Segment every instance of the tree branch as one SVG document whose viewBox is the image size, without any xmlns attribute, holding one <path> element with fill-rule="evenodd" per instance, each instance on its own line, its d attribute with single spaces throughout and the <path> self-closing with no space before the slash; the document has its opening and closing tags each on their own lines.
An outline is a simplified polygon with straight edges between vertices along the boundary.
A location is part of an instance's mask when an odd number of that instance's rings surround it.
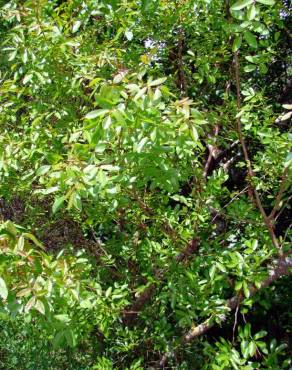
<svg viewBox="0 0 292 370">
<path fill-rule="evenodd" d="M 249 183 L 252 195 L 256 205 L 262 216 L 264 222 L 267 228 L 272 242 L 275 248 L 279 249 L 279 253 L 281 256 L 282 252 L 274 231 L 273 226 L 263 207 L 258 191 L 255 188 L 252 183 L 252 179 L 254 175 L 249 157 L 247 148 L 244 137 L 242 132 L 241 119 L 239 115 L 237 115 L 237 131 L 240 143 L 241 143 L 245 161 L 247 166 Z M 241 107 L 241 100 L 240 77 L 240 67 L 239 63 L 238 50 L 234 55 L 235 78 L 236 82 L 237 102 L 237 109 L 239 114 Z"/>
<path fill-rule="evenodd" d="M 256 293 L 260 290 L 267 287 L 275 281 L 285 275 L 289 275 L 291 273 L 290 269 L 292 268 L 292 258 L 286 256 L 274 261 L 274 267 L 271 267 L 267 278 L 261 283 L 259 287 L 252 285 L 249 286 L 249 291 L 250 297 Z M 204 334 L 216 324 L 215 317 L 210 317 L 205 321 L 201 324 L 192 328 L 182 337 L 178 346 L 188 343 L 198 337 Z M 240 295 L 237 295 L 226 301 L 225 305 L 229 310 L 233 310 L 237 308 L 244 300 L 244 296 Z M 174 355 L 174 351 L 170 351 L 162 356 L 159 362 L 159 367 L 164 367 L 167 363 L 168 359 Z M 217 323 L 220 323 L 226 320 L 226 314 L 221 314 L 217 316 L 216 315 Z"/>
<path fill-rule="evenodd" d="M 273 220 L 278 209 L 283 196 L 285 190 L 285 186 L 287 178 L 289 167 L 287 167 L 289 166 L 285 167 L 281 180 L 280 184 L 279 191 L 276 197 L 274 206 L 269 216 L 268 215 L 269 220 Z"/>
<path fill-rule="evenodd" d="M 216 149 L 217 149 L 215 145 L 209 144 L 207 145 L 209 152 L 208 158 L 207 160 L 204 169 L 203 176 L 206 178 L 208 175 L 213 161 L 214 161 Z M 219 127 L 217 124 L 214 128 L 214 141 L 216 141 L 216 137 L 218 136 L 219 131 Z"/>
<path fill-rule="evenodd" d="M 129 325 L 133 323 L 137 319 L 138 315 L 141 311 L 147 302 L 150 300 L 156 289 L 156 286 L 153 282 L 150 286 L 145 289 L 141 295 L 132 302 L 130 306 L 124 310 L 122 320 L 124 324 Z M 175 259 L 176 263 L 180 263 L 187 259 L 197 251 L 199 244 L 197 239 L 193 238 L 183 250 L 177 255 Z M 166 271 L 165 269 L 156 272 L 155 275 L 156 279 L 160 280 L 160 282 L 164 280 Z"/>
</svg>

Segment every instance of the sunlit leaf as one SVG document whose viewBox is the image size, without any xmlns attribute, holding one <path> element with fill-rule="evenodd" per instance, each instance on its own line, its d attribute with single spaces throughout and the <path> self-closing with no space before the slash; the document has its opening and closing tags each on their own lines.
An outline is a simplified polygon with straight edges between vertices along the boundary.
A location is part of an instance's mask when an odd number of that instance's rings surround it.
<svg viewBox="0 0 292 370">
<path fill-rule="evenodd" d="M 231 10 L 238 11 L 236 10 L 240 10 L 246 7 L 254 2 L 254 0 L 240 0 L 238 1 L 231 6 Z"/>
</svg>

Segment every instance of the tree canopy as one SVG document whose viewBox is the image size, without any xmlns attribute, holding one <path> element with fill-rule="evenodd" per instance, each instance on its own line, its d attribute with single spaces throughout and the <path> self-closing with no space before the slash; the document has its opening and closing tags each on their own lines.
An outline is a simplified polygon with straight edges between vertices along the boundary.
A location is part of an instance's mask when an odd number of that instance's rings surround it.
<svg viewBox="0 0 292 370">
<path fill-rule="evenodd" d="M 48 0 L 0 1 L 0 36 L 1 52 L 0 81 L 0 330 L 3 341 L 0 345 L 0 367 L 7 369 L 213 369 L 287 369 L 291 367 L 291 302 L 289 274 L 291 270 L 291 131 L 292 102 L 290 1 L 260 0 Z"/>
</svg>

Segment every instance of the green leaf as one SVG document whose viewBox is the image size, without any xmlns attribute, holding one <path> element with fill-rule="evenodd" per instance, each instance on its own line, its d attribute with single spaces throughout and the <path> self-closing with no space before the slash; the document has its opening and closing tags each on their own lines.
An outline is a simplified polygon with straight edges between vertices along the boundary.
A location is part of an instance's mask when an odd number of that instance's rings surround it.
<svg viewBox="0 0 292 370">
<path fill-rule="evenodd" d="M 292 152 L 289 152 L 286 157 L 284 163 L 284 167 L 289 167 L 291 165 L 292 161 Z"/>
<path fill-rule="evenodd" d="M 257 340 L 261 338 L 262 338 L 267 335 L 267 332 L 263 330 L 261 330 L 261 331 L 255 334 L 254 339 Z"/>
<path fill-rule="evenodd" d="M 25 288 L 21 290 L 15 295 L 18 297 L 26 297 L 30 295 L 32 291 L 31 288 Z"/>
<path fill-rule="evenodd" d="M 255 4 L 252 4 L 249 8 L 247 14 L 247 18 L 248 20 L 252 20 L 256 17 L 257 13 L 257 10 Z"/>
<path fill-rule="evenodd" d="M 261 3 L 262 4 L 271 6 L 275 4 L 275 0 L 256 0 L 257 3 Z"/>
<path fill-rule="evenodd" d="M 160 78 L 153 81 L 148 82 L 148 86 L 153 87 L 151 86 L 156 86 L 160 85 L 166 81 L 167 79 L 167 77 L 162 77 L 164 78 Z"/>
<path fill-rule="evenodd" d="M 236 281 L 235 286 L 235 290 L 238 291 L 242 288 L 242 281 Z"/>
<path fill-rule="evenodd" d="M 100 109 L 98 110 L 94 110 L 86 114 L 85 118 L 88 119 L 94 119 L 98 117 L 101 117 L 106 116 L 104 115 L 110 111 L 107 109 Z"/>
<path fill-rule="evenodd" d="M 73 204 L 76 209 L 80 211 L 82 211 L 82 203 L 80 195 L 76 193 L 73 193 L 72 196 L 73 200 Z"/>
<path fill-rule="evenodd" d="M 246 338 L 250 337 L 251 333 L 251 325 L 252 324 L 248 323 L 244 326 L 244 334 L 245 338 Z"/>
<path fill-rule="evenodd" d="M 251 357 L 255 355 L 257 347 L 256 346 L 255 342 L 253 341 L 252 340 L 249 344 L 248 349 L 249 347 L 249 354 Z"/>
<path fill-rule="evenodd" d="M 71 320 L 69 316 L 65 314 L 60 314 L 53 316 L 58 320 L 65 323 L 69 323 Z"/>
<path fill-rule="evenodd" d="M 235 38 L 233 42 L 232 51 L 235 52 L 238 50 L 239 50 L 240 47 L 242 43 L 242 37 L 241 35 L 236 37 Z"/>
<path fill-rule="evenodd" d="M 76 33 L 79 29 L 81 25 L 81 21 L 79 20 L 77 20 L 73 25 L 72 29 L 72 33 Z"/>
<path fill-rule="evenodd" d="M 26 84 L 32 80 L 33 76 L 32 74 L 29 74 L 25 76 L 23 80 L 23 84 L 25 85 Z"/>
<path fill-rule="evenodd" d="M 255 71 L 254 70 L 258 67 L 255 65 L 250 64 L 244 67 L 244 71 L 248 73 L 249 72 Z"/>
<path fill-rule="evenodd" d="M 254 2 L 254 0 L 240 0 L 238 1 L 234 4 L 232 5 L 230 9 L 233 11 L 241 10 L 242 9 L 246 7 Z"/>
<path fill-rule="evenodd" d="M 282 106 L 283 108 L 288 110 L 292 110 L 292 104 L 283 104 Z"/>
<path fill-rule="evenodd" d="M 42 166 L 38 169 L 36 173 L 38 175 L 36 176 L 41 176 L 45 174 L 50 170 L 51 166 L 49 165 L 45 165 L 43 166 Z"/>
<path fill-rule="evenodd" d="M 70 347 L 74 347 L 76 344 L 76 339 L 74 334 L 72 330 L 73 329 L 69 329 L 64 332 L 65 336 L 67 342 Z"/>
<path fill-rule="evenodd" d="M 244 37 L 246 41 L 251 47 L 256 48 L 257 48 L 257 44 L 258 45 L 256 37 L 249 31 L 247 31 L 244 33 Z"/>
<path fill-rule="evenodd" d="M 143 87 L 145 88 L 140 89 L 136 95 L 135 96 L 133 100 L 136 101 L 144 95 L 147 89 L 147 87 Z"/>
<path fill-rule="evenodd" d="M 42 314 L 45 315 L 45 307 L 42 301 L 38 300 L 37 300 L 35 304 L 34 308 Z"/>
<path fill-rule="evenodd" d="M 23 233 L 23 236 L 26 237 L 26 238 L 31 240 L 34 244 L 43 249 L 44 248 L 43 244 L 39 241 L 37 239 L 33 234 L 29 233 Z"/>
<path fill-rule="evenodd" d="M 214 264 L 209 271 L 209 275 L 211 280 L 213 280 L 215 275 L 216 269 L 216 265 Z"/>
<path fill-rule="evenodd" d="M 248 298 L 250 297 L 250 293 L 247 282 L 245 280 L 243 283 L 243 289 L 245 297 Z"/>
<path fill-rule="evenodd" d="M 132 31 L 128 30 L 125 31 L 125 35 L 127 39 L 127 40 L 131 41 L 133 39 L 133 35 Z"/>
<path fill-rule="evenodd" d="M 28 60 L 28 55 L 27 50 L 25 50 L 22 56 L 22 60 L 24 64 L 26 64 Z"/>
<path fill-rule="evenodd" d="M 25 312 L 28 312 L 35 306 L 36 302 L 36 297 L 34 296 L 32 296 L 29 300 L 25 306 Z"/>
<path fill-rule="evenodd" d="M 63 196 L 55 198 L 52 208 L 52 211 L 54 215 L 62 206 L 66 198 Z"/>
<path fill-rule="evenodd" d="M 143 148 L 146 144 L 148 142 L 148 138 L 146 136 L 144 139 L 143 137 L 139 143 L 138 142 L 137 148 L 137 152 L 140 153 L 141 153 L 141 152 Z"/>
<path fill-rule="evenodd" d="M 59 331 L 55 336 L 53 340 L 53 348 L 55 349 L 59 348 L 64 340 L 64 331 Z"/>
<path fill-rule="evenodd" d="M 196 128 L 192 125 L 191 128 L 190 133 L 192 137 L 195 142 L 198 141 L 199 137 L 198 133 Z"/>
<path fill-rule="evenodd" d="M 280 121 L 284 121 L 289 119 L 292 115 L 292 111 L 286 113 L 278 119 L 280 119 Z"/>
<path fill-rule="evenodd" d="M 17 251 L 23 251 L 24 245 L 24 237 L 25 236 L 21 235 L 18 240 L 17 245 Z"/>
<path fill-rule="evenodd" d="M 5 300 L 7 299 L 8 295 L 8 290 L 5 282 L 0 276 L 0 297 Z"/>
<path fill-rule="evenodd" d="M 149 10 L 152 2 L 152 0 L 142 0 L 141 5 L 142 12 L 145 12 Z"/>
<path fill-rule="evenodd" d="M 265 65 L 267 64 L 262 63 L 259 65 L 259 69 L 262 74 L 266 74 L 268 70 L 267 66 Z"/>
</svg>

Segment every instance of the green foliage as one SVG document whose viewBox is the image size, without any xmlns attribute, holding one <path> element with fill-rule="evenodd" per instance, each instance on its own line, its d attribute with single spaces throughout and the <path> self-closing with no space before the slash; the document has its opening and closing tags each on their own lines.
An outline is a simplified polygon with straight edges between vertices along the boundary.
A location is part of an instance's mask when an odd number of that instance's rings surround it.
<svg viewBox="0 0 292 370">
<path fill-rule="evenodd" d="M 67 1 L 11 1 L 0 3 L 0 37 L 2 60 L 0 71 L 0 217 L 0 299 L 1 331 L 8 341 L 0 346 L 1 367 L 5 368 L 36 369 L 141 369 L 155 367 L 164 352 L 175 353 L 169 360 L 173 368 L 231 369 L 284 369 L 290 366 L 285 344 L 287 337 L 273 339 L 274 334 L 249 323 L 261 305 L 270 305 L 276 289 L 268 289 L 266 299 L 261 301 L 254 292 L 264 286 L 275 258 L 290 252 L 289 190 L 291 186 L 291 137 L 287 123 L 291 117 L 291 102 L 281 89 L 288 84 L 289 42 L 287 38 L 288 11 L 284 1 L 260 0 L 221 1 L 217 0 Z M 205 336 L 191 343 L 182 339 L 189 329 L 206 321 L 221 324 L 225 317 L 225 335 Z M 231 308 L 228 299 L 238 297 L 243 304 L 236 306 L 236 318 L 229 314 Z M 290 320 L 283 332 L 288 335 Z"/>
</svg>

